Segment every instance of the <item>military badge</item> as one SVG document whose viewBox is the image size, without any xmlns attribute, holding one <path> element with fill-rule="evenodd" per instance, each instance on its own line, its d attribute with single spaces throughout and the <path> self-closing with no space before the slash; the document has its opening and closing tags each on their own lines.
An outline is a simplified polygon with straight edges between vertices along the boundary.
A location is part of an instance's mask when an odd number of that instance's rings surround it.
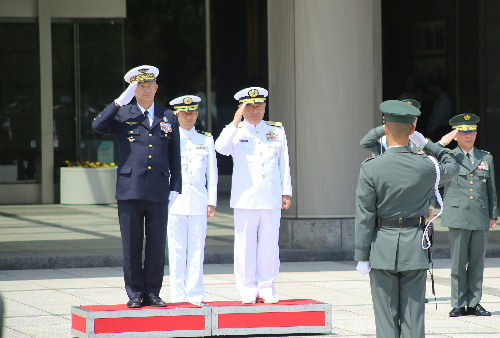
<svg viewBox="0 0 500 338">
<path fill-rule="evenodd" d="M 163 121 L 166 122 L 168 122 L 168 119 L 165 117 L 163 117 Z"/>
<path fill-rule="evenodd" d="M 196 146 L 196 149 L 206 149 L 206 146 L 204 145 L 203 145 Z"/>
<path fill-rule="evenodd" d="M 273 141 L 278 139 L 278 134 L 274 132 L 271 130 L 269 130 L 267 134 L 266 132 L 266 139 L 269 141 Z"/>
<path fill-rule="evenodd" d="M 135 141 L 135 138 L 131 136 L 127 138 L 129 141 L 130 143 L 131 141 L 131 143 Z"/>
<path fill-rule="evenodd" d="M 172 125 L 170 123 L 161 121 L 160 124 L 160 129 L 166 134 L 172 132 Z"/>
<path fill-rule="evenodd" d="M 487 161 L 483 161 L 479 164 L 478 169 L 479 170 L 489 170 L 489 166 Z"/>
<path fill-rule="evenodd" d="M 251 89 L 250 91 L 249 89 L 248 95 L 253 98 L 258 96 L 259 95 L 259 91 L 256 89 Z"/>
<path fill-rule="evenodd" d="M 137 122 L 126 122 L 127 124 L 132 125 L 139 123 Z"/>
</svg>

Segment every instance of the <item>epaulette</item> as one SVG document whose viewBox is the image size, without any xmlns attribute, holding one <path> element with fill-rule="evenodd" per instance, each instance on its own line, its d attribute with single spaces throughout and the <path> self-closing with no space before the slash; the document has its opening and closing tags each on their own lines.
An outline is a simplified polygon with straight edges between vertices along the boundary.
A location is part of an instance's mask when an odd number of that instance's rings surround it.
<svg viewBox="0 0 500 338">
<path fill-rule="evenodd" d="M 266 121 L 266 124 L 272 126 L 279 127 L 283 127 L 283 124 L 280 122 Z"/>
<path fill-rule="evenodd" d="M 369 161 L 375 158 L 376 157 L 371 157 L 371 156 L 367 158 L 362 162 L 364 163 Z"/>
<path fill-rule="evenodd" d="M 479 150 L 481 152 L 483 152 L 487 154 L 491 155 L 491 153 L 485 150 L 476 149 Z"/>
<path fill-rule="evenodd" d="M 197 130 L 197 132 L 204 135 L 208 137 L 211 137 L 212 135 L 211 133 L 199 130 Z"/>
</svg>

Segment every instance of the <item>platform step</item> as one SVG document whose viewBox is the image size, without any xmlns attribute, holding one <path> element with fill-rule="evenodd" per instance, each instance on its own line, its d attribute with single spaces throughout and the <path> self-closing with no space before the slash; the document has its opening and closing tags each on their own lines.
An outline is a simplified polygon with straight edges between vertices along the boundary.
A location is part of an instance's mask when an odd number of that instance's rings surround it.
<svg viewBox="0 0 500 338">
<path fill-rule="evenodd" d="M 127 308 L 125 304 L 115 305 L 72 306 L 72 333 L 74 337 L 199 337 L 215 335 L 245 335 L 268 334 L 311 333 L 331 333 L 332 324 L 331 305 L 307 299 L 296 299 L 294 300 L 283 300 L 275 304 L 243 304 L 238 301 L 230 301 L 208 302 L 201 305 L 186 303 L 168 303 L 166 307 L 146 307 L 135 309 Z"/>
</svg>

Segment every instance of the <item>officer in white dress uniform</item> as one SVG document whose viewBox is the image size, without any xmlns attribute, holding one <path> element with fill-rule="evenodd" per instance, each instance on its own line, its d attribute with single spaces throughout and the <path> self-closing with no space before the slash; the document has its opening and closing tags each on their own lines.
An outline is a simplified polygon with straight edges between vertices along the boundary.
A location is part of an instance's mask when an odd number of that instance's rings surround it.
<svg viewBox="0 0 500 338">
<path fill-rule="evenodd" d="M 187 95 L 175 99 L 170 102 L 178 116 L 181 153 L 181 164 L 184 189 L 169 209 L 168 229 L 168 243 L 171 296 L 172 302 L 186 302 L 199 303 L 204 300 L 203 273 L 204 250 L 207 226 L 207 219 L 216 214 L 217 190 L 218 175 L 217 170 L 217 164 L 213 137 L 208 133 L 196 131 L 194 127 L 198 114 L 198 103 L 202 100 L 197 96 Z"/>
<path fill-rule="evenodd" d="M 240 104 L 232 122 L 224 128 L 215 144 L 216 150 L 223 155 L 233 156 L 233 169 L 230 205 L 234 210 L 235 233 L 234 252 L 234 265 L 236 285 L 244 304 L 251 304 L 257 302 L 276 303 L 274 283 L 279 271 L 279 249 L 278 244 L 281 209 L 288 209 L 291 204 L 292 189 L 289 162 L 288 148 L 285 131 L 281 123 L 263 121 L 268 91 L 259 87 L 250 87 L 236 93 L 235 98 Z"/>
</svg>

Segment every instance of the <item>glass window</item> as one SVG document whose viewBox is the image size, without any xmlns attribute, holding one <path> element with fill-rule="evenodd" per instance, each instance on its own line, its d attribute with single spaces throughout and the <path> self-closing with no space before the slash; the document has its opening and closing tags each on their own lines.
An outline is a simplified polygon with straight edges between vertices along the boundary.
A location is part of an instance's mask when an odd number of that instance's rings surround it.
<svg viewBox="0 0 500 338">
<path fill-rule="evenodd" d="M 123 27 L 122 20 L 86 20 L 82 21 L 68 20 L 60 20 L 52 24 L 53 64 L 54 134 L 54 150 L 55 180 L 58 181 L 60 167 L 65 165 L 65 161 L 96 161 L 108 163 L 116 162 L 117 153 L 113 137 L 109 135 L 103 135 L 93 132 L 91 125 L 94 117 L 118 96 L 124 89 L 125 82 L 121 80 L 124 72 L 123 61 Z"/>
<path fill-rule="evenodd" d="M 0 45 L 4 47 L 0 49 L 0 64 L 2 64 L 2 74 L 0 82 L 0 183 L 35 183 L 38 178 L 37 172 L 40 165 L 40 100 L 39 43 L 38 24 L 27 20 L 23 22 L 0 22 Z"/>
</svg>

